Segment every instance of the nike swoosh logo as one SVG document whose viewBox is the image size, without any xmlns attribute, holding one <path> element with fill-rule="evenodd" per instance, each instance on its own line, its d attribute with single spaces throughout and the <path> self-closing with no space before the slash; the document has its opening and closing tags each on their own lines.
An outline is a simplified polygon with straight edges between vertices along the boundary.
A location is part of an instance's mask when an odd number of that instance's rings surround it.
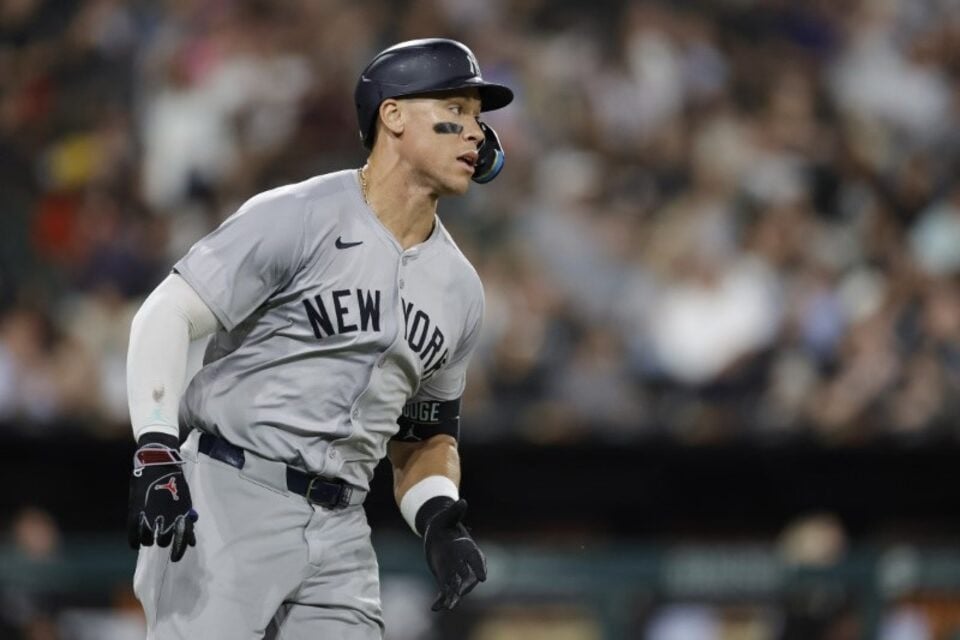
<svg viewBox="0 0 960 640">
<path fill-rule="evenodd" d="M 357 246 L 363 243 L 363 241 L 349 242 L 343 242 L 340 235 L 336 240 L 335 245 L 337 249 L 344 249 L 352 247 Z"/>
</svg>

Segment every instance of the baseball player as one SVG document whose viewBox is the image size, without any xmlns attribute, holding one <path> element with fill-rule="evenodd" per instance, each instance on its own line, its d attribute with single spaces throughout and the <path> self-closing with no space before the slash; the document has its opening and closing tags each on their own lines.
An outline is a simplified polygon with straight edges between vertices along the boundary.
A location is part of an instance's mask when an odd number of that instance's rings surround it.
<svg viewBox="0 0 960 640">
<path fill-rule="evenodd" d="M 327 174 L 255 195 L 217 229 L 196 243 L 147 299 L 133 321 L 128 356 L 129 407 L 137 444 L 130 490 L 129 539 L 140 551 L 133 585 L 146 613 L 149 639 L 362 639 L 383 637 L 377 566 L 362 505 L 376 464 L 386 454 L 393 464 L 395 495 L 402 515 L 424 542 L 426 561 L 440 588 L 433 610 L 451 609 L 486 575 L 485 558 L 463 524 L 467 504 L 459 497 L 459 412 L 468 361 L 477 341 L 484 306 L 480 279 L 435 215 L 439 197 L 466 193 L 471 180 L 487 183 L 501 170 L 504 157 L 495 133 L 478 119 L 481 112 L 504 107 L 514 98 L 509 88 L 484 81 L 473 53 L 463 44 L 443 38 L 404 42 L 377 54 L 360 76 L 355 94 L 362 143 L 371 153 L 364 167 Z M 201 370 L 185 385 L 188 343 L 211 334 Z"/>
</svg>

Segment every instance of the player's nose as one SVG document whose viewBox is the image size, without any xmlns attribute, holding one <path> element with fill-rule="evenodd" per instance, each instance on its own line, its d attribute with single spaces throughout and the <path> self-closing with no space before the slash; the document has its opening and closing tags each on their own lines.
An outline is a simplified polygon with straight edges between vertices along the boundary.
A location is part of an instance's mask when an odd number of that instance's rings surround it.
<svg viewBox="0 0 960 640">
<path fill-rule="evenodd" d="M 479 124 L 479 120 L 475 119 L 471 119 L 468 125 L 464 127 L 464 137 L 479 148 L 484 139 L 484 133 Z"/>
</svg>

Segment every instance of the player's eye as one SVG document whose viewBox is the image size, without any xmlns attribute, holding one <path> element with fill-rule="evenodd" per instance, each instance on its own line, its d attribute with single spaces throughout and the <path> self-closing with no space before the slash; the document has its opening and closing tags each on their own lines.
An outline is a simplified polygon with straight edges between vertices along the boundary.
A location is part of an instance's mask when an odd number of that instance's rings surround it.
<svg viewBox="0 0 960 640">
<path fill-rule="evenodd" d="M 458 115 L 460 115 L 463 111 L 463 107 L 460 105 L 455 104 L 451 104 L 448 108 L 453 112 Z"/>
</svg>

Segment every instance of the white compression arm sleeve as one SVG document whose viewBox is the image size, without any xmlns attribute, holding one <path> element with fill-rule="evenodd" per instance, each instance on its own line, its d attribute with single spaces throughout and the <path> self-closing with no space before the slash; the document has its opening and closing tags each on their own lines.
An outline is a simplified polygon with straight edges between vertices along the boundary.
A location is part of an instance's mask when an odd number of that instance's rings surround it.
<svg viewBox="0 0 960 640">
<path fill-rule="evenodd" d="M 188 351 L 191 340 L 200 339 L 214 332 L 219 325 L 215 315 L 186 281 L 178 275 L 170 274 L 146 299 L 133 319 L 127 356 L 127 391 L 130 416 L 135 438 L 147 432 L 160 432 L 179 437 L 178 416 L 179 402 L 185 386 Z"/>
</svg>

